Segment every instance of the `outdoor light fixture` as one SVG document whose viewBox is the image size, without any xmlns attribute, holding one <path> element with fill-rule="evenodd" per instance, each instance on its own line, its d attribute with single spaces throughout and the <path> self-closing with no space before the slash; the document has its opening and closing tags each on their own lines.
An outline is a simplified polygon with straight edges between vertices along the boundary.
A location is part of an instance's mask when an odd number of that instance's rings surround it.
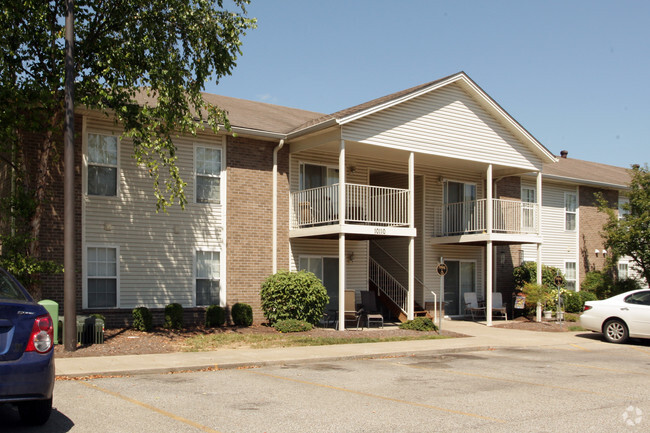
<svg viewBox="0 0 650 433">
<path fill-rule="evenodd" d="M 604 249 L 602 251 L 603 256 L 605 257 L 607 255 L 607 251 L 608 250 Z"/>
<path fill-rule="evenodd" d="M 349 263 L 353 263 L 354 261 L 354 253 L 350 253 L 346 258 L 346 261 L 349 265 Z"/>
<path fill-rule="evenodd" d="M 598 256 L 600 252 L 597 248 L 595 251 L 595 255 Z"/>
</svg>

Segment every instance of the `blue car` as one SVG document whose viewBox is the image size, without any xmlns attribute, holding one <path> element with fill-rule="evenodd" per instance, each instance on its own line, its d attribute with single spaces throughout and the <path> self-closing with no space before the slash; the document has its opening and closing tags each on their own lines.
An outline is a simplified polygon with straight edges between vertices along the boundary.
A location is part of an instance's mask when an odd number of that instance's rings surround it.
<svg viewBox="0 0 650 433">
<path fill-rule="evenodd" d="M 27 424 L 37 425 L 44 424 L 50 417 L 55 376 L 53 350 L 53 321 L 45 308 L 35 302 L 29 294 L 16 279 L 0 267 L 0 403 L 16 404 L 22 421 Z"/>
</svg>

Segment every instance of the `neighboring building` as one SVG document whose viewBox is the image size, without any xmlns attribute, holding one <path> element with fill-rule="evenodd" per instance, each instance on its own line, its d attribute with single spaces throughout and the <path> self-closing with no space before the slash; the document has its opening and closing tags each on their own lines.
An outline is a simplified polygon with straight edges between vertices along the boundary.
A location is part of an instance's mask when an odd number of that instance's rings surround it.
<svg viewBox="0 0 650 433">
<path fill-rule="evenodd" d="M 546 243 L 553 244 L 544 221 L 540 232 L 540 202 L 545 204 L 556 188 L 573 188 L 576 203 L 583 203 L 582 187 L 548 171 L 557 159 L 463 72 L 329 115 L 209 94 L 207 100 L 227 110 L 235 135 L 206 133 L 177 139 L 178 161 L 189 201 L 184 211 L 173 205 L 167 213 L 156 213 L 149 175 L 133 161 L 131 140 L 119 138 L 122 130 L 102 114 L 89 110 L 78 111 L 77 233 L 78 305 L 82 313 L 101 312 L 113 326 L 129 321 L 132 308 L 143 305 L 153 309 L 159 322 L 163 306 L 175 301 L 184 305 L 189 320 L 201 320 L 204 307 L 213 303 L 228 307 L 239 301 L 253 305 L 255 322 L 263 321 L 258 290 L 266 277 L 278 269 L 309 269 L 322 279 L 332 300 L 327 308 L 338 311 L 342 320 L 345 289 L 379 291 L 401 318 L 409 318 L 444 298 L 446 315 L 464 315 L 463 292 L 475 292 L 490 304 L 492 290 L 508 290 L 499 274 L 504 266 L 546 253 Z M 62 261 L 62 181 L 55 174 L 49 220 L 43 232 L 43 250 L 51 258 Z M 60 275 L 44 279 L 44 296 L 63 303 L 63 280 Z M 574 253 L 560 260 L 575 259 L 576 272 L 582 265 L 577 242 Z M 441 261 L 450 269 L 443 279 L 435 271 Z M 594 249 L 592 235 L 586 234 L 584 247 Z M 501 260 L 500 251 L 508 251 L 508 262 Z M 588 225 L 576 215 L 576 225 Z"/>
<path fill-rule="evenodd" d="M 628 169 L 609 165 L 569 158 L 567 150 L 562 152 L 556 163 L 544 164 L 542 175 L 543 188 L 542 213 L 542 263 L 560 269 L 565 276 L 568 289 L 578 290 L 588 271 L 603 269 L 609 253 L 604 247 L 604 240 L 601 234 L 603 226 L 607 220 L 607 215 L 598 211 L 596 194 L 600 194 L 608 201 L 609 205 L 622 211 L 620 205 L 627 200 L 625 194 L 631 179 Z M 502 247 L 498 249 L 498 288 L 509 296 L 514 285 L 512 278 L 512 268 L 524 262 L 537 260 L 536 251 L 527 245 Z M 535 181 L 527 175 L 519 177 L 511 177 L 500 180 L 497 184 L 497 194 L 501 193 L 513 198 L 520 198 L 524 201 L 535 202 Z M 638 276 L 634 271 L 630 259 L 623 256 L 618 263 L 617 278 L 623 278 Z"/>
</svg>

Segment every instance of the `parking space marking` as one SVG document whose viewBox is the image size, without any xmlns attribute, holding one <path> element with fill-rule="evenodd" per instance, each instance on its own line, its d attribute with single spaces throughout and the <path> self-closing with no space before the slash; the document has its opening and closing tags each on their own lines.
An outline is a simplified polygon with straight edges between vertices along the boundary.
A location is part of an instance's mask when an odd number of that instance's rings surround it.
<svg viewBox="0 0 650 433">
<path fill-rule="evenodd" d="M 650 351 L 646 349 L 641 348 L 633 346 L 629 346 L 630 348 L 645 354 L 650 354 Z"/>
<path fill-rule="evenodd" d="M 583 351 L 590 352 L 591 352 L 591 350 L 576 344 L 570 344 L 571 346 Z"/>
<path fill-rule="evenodd" d="M 148 404 L 131 398 L 116 392 L 106 389 L 85 381 L 79 381 L 79 383 L 85 386 L 105 393 L 133 404 L 150 410 L 154 412 L 180 422 L 191 426 L 203 431 L 210 433 L 220 433 L 220 432 L 203 425 L 158 408 Z"/>
<path fill-rule="evenodd" d="M 329 385 L 297 379 L 251 370 L 245 370 L 249 373 L 281 380 L 334 390 L 361 396 L 408 405 L 422 408 L 431 409 L 442 412 L 470 417 L 498 423 L 506 423 L 507 421 L 501 419 L 445 408 L 427 404 L 378 395 L 336 386 Z"/>
<path fill-rule="evenodd" d="M 399 366 L 418 369 L 431 370 L 438 372 L 443 372 L 454 375 L 474 377 L 483 379 L 528 385 L 546 388 L 561 390 L 594 395 L 608 397 L 625 397 L 616 395 L 601 393 L 589 390 L 552 385 L 521 380 L 479 374 L 445 369 L 432 368 L 415 365 L 397 363 L 393 363 Z"/>
<path fill-rule="evenodd" d="M 600 367 L 591 365 L 580 364 L 574 363 L 568 363 L 564 363 L 576 367 L 577 367 L 590 369 L 604 371 L 619 373 L 631 374 L 647 376 L 650 375 L 650 373 L 646 372 L 628 370 L 624 370 L 615 368 Z"/>
</svg>

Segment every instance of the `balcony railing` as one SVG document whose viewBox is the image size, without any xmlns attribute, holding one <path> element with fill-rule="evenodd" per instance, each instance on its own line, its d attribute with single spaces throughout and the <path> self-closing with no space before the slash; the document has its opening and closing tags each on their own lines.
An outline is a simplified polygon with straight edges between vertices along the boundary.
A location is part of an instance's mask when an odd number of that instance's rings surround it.
<svg viewBox="0 0 650 433">
<path fill-rule="evenodd" d="M 345 223 L 391 227 L 409 227 L 408 210 L 409 191 L 404 189 L 354 184 L 345 184 L 346 192 Z M 339 223 L 339 184 L 309 189 L 291 193 L 291 229 L 297 229 Z"/>
<path fill-rule="evenodd" d="M 435 236 L 448 236 L 479 233 L 487 232 L 487 199 L 447 204 L 437 208 Z M 521 234 L 538 234 L 539 204 L 513 200 L 493 199 L 492 222 L 492 233 Z"/>
</svg>

